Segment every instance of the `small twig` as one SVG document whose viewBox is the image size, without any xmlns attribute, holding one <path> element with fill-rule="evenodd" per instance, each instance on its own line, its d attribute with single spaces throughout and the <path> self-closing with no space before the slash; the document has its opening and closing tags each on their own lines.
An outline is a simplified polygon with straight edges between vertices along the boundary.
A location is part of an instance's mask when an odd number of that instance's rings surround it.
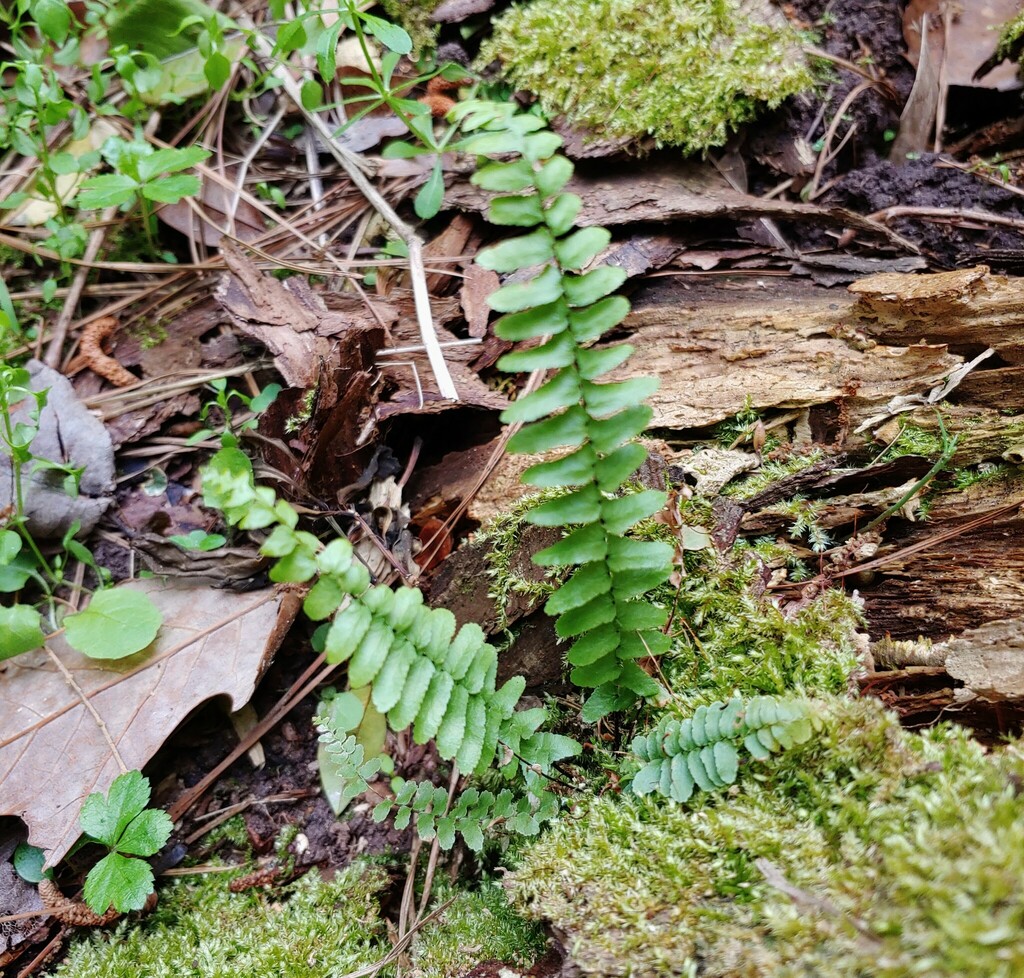
<svg viewBox="0 0 1024 978">
<path fill-rule="evenodd" d="M 875 212 L 868 216 L 869 220 L 885 223 L 895 218 L 908 217 L 916 217 L 954 222 L 972 222 L 1009 227 L 1024 232 L 1024 220 L 1008 217 L 979 210 L 964 208 L 949 208 L 903 205 L 896 205 Z"/>
<path fill-rule="evenodd" d="M 300 87 L 286 65 L 274 57 L 272 45 L 247 16 L 238 15 L 236 19 L 245 30 L 251 32 L 252 42 L 257 52 L 270 62 L 270 72 L 306 119 L 310 127 L 322 138 L 324 145 L 346 172 L 352 182 L 374 208 L 392 227 L 408 248 L 410 273 L 416 314 L 423 343 L 442 398 L 459 401 L 458 394 L 439 346 L 433 322 L 422 251 L 423 243 L 412 227 L 403 221 L 368 178 L 364 169 L 365 164 L 358 155 L 349 151 L 339 144 L 333 131 L 317 113 L 309 111 L 303 106 Z"/>
<path fill-rule="evenodd" d="M 836 111 L 823 139 L 822 149 L 819 154 L 814 173 L 810 182 L 806 200 L 813 201 L 819 194 L 819 186 L 825 167 L 835 158 L 835 154 L 830 154 L 833 139 L 847 111 L 860 94 L 875 86 L 876 82 L 872 80 L 858 83 L 847 95 Z"/>
<path fill-rule="evenodd" d="M 71 673 L 56 654 L 49 647 L 44 645 L 45 651 L 61 673 L 67 683 L 74 691 L 85 708 L 93 718 L 108 745 L 121 773 L 126 774 L 129 770 L 122 758 L 118 749 L 111 736 L 107 725 L 77 682 Z"/>
</svg>

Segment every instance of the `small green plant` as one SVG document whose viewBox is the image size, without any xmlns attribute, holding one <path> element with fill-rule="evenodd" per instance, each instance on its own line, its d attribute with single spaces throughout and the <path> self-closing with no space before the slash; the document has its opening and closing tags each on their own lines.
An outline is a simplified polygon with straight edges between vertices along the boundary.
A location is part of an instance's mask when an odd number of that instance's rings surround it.
<svg viewBox="0 0 1024 978">
<path fill-rule="evenodd" d="M 115 778 L 106 797 L 99 793 L 90 794 L 83 805 L 80 817 L 80 824 L 88 839 L 105 847 L 110 851 L 87 873 L 84 890 L 85 901 L 96 914 L 104 914 L 111 906 L 120 913 L 142 909 L 154 888 L 154 877 L 150 867 L 142 858 L 155 855 L 168 840 L 173 826 L 169 817 L 164 811 L 147 808 L 150 797 L 150 783 L 139 771 L 130 771 Z"/>
<path fill-rule="evenodd" d="M 19 594 L 31 581 L 43 595 L 38 603 L 15 602 L 8 605 L 0 604 L 0 660 L 41 647 L 45 641 L 43 616 L 37 604 L 46 608 L 48 631 L 63 626 L 70 645 L 93 658 L 120 658 L 138 652 L 152 642 L 161 624 L 161 614 L 145 594 L 116 588 L 96 593 L 85 610 L 61 617 L 62 607 L 56 592 L 64 582 L 64 567 L 68 555 L 92 568 L 102 583 L 103 575 L 86 546 L 73 538 L 79 527 L 73 523 L 61 542 L 61 549 L 55 557 L 46 557 L 30 531 L 25 509 L 27 488 L 24 471 L 53 470 L 63 475 L 65 491 L 74 496 L 82 470 L 34 455 L 32 447 L 47 400 L 47 392 L 34 390 L 27 370 L 0 364 L 0 450 L 9 460 L 13 490 L 11 508 L 0 524 L 0 594 Z"/>
<path fill-rule="evenodd" d="M 478 255 L 478 263 L 500 273 L 533 269 L 530 279 L 503 286 L 488 298 L 492 309 L 505 314 L 494 327 L 498 337 L 515 342 L 540 339 L 540 344 L 507 354 L 498 364 L 501 369 L 520 372 L 551 370 L 554 374 L 539 389 L 516 401 L 501 417 L 508 424 L 525 425 L 509 439 L 509 451 L 527 453 L 572 449 L 561 457 L 531 466 L 522 481 L 539 488 L 566 487 L 569 491 L 534 507 L 526 518 L 536 525 L 570 528 L 567 537 L 533 557 L 540 565 L 575 570 L 545 604 L 560 637 L 574 640 L 568 654 L 574 684 L 594 690 L 584 707 L 583 718 L 590 721 L 633 704 L 638 697 L 658 697 L 663 688 L 635 661 L 666 652 L 671 640 L 662 630 L 669 613 L 643 596 L 669 578 L 674 550 L 668 543 L 631 539 L 630 529 L 665 506 L 666 494 L 656 490 L 621 491 L 648 454 L 636 439 L 650 421 L 652 410 L 641 402 L 658 386 L 656 378 L 642 377 L 620 382 L 600 381 L 633 353 L 629 345 L 592 346 L 607 331 L 621 322 L 630 307 L 625 297 L 615 294 L 627 276 L 622 268 L 603 264 L 584 272 L 611 240 L 607 229 L 574 227 L 582 202 L 576 194 L 562 192 L 574 169 L 557 151 L 562 142 L 537 116 L 520 113 L 511 105 L 475 101 L 462 103 L 452 112 L 468 133 L 459 147 L 482 156 L 516 154 L 514 161 L 484 162 L 473 175 L 473 183 L 496 194 L 489 206 L 489 219 L 499 226 L 534 229 L 486 249 Z"/>
<path fill-rule="evenodd" d="M 671 716 L 663 718 L 649 734 L 635 738 L 632 747 L 633 753 L 644 763 L 632 780 L 632 790 L 639 795 L 657 792 L 679 803 L 686 803 L 697 789 L 707 792 L 722 789 L 735 782 L 739 772 L 740 746 L 756 760 L 766 761 L 772 754 L 806 742 L 812 737 L 816 716 L 807 700 L 769 696 L 757 696 L 747 700 L 735 696 L 726 702 L 719 701 L 698 707 L 692 716 L 681 720 Z"/>
</svg>

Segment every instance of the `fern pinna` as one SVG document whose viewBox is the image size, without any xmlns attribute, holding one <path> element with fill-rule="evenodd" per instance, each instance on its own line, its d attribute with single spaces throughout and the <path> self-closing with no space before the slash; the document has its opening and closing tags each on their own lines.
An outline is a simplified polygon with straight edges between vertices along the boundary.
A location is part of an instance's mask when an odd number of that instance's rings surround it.
<svg viewBox="0 0 1024 978">
<path fill-rule="evenodd" d="M 498 337 L 524 345 L 499 360 L 500 369 L 518 372 L 553 371 L 542 387 L 516 401 L 501 417 L 506 423 L 524 425 L 509 441 L 509 450 L 520 453 L 568 452 L 528 468 L 522 481 L 539 488 L 566 487 L 569 492 L 535 507 L 527 517 L 534 525 L 572 527 L 562 540 L 533 557 L 539 565 L 576 569 L 546 603 L 560 637 L 574 640 L 568 654 L 574 684 L 594 690 L 583 710 L 588 721 L 663 691 L 635 660 L 667 651 L 670 639 L 661 631 L 668 613 L 642 596 L 669 578 L 674 551 L 665 543 L 630 539 L 630 529 L 665 506 L 666 494 L 652 490 L 624 493 L 620 491 L 648 456 L 637 437 L 650 423 L 652 411 L 641 402 L 657 388 L 657 379 L 647 376 L 614 383 L 599 380 L 628 359 L 633 347 L 623 343 L 594 347 L 603 334 L 624 320 L 630 306 L 617 292 L 627 277 L 623 268 L 603 264 L 583 273 L 610 241 L 610 233 L 601 227 L 574 228 L 583 201 L 575 194 L 562 192 L 573 172 L 573 163 L 556 153 L 562 141 L 537 117 L 491 102 L 466 102 L 452 110 L 468 133 L 458 148 L 483 156 L 515 154 L 516 159 L 486 162 L 473 174 L 472 183 L 498 194 L 488 205 L 492 224 L 534 229 L 483 250 L 476 262 L 499 273 L 531 272 L 527 280 L 507 283 L 487 300 L 495 311 L 506 314 L 494 326 Z"/>
<path fill-rule="evenodd" d="M 744 700 L 736 695 L 728 701 L 699 706 L 688 718 L 665 717 L 647 734 L 636 738 L 632 745 L 633 754 L 644 763 L 632 780 L 632 791 L 641 795 L 657 792 L 680 803 L 688 801 L 696 789 L 712 791 L 734 783 L 738 775 L 741 746 L 756 760 L 766 760 L 773 754 L 810 740 L 817 720 L 811 703 L 807 700 L 763 695 Z"/>
</svg>

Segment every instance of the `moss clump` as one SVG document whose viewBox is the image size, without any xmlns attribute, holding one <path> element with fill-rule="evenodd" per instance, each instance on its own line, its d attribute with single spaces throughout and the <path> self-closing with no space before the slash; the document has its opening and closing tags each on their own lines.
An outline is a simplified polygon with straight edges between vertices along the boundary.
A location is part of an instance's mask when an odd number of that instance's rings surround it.
<svg viewBox="0 0 1024 978">
<path fill-rule="evenodd" d="M 478 64 L 499 60 L 509 81 L 536 94 L 547 113 L 566 116 L 571 122 L 602 136 L 633 138 L 651 135 L 658 145 L 675 145 L 692 154 L 723 143 L 737 126 L 753 118 L 761 108 L 774 108 L 789 96 L 806 89 L 813 83 L 795 33 L 783 16 L 761 0 L 538 0 L 514 6 L 495 22 L 493 37 L 482 47 Z"/>
<path fill-rule="evenodd" d="M 387 884 L 386 874 L 380 868 L 352 866 L 327 882 L 315 870 L 284 889 L 270 894 L 255 889 L 232 895 L 222 874 L 181 878 L 160 889 L 160 903 L 155 913 L 138 921 L 122 921 L 112 932 L 96 931 L 72 943 L 66 958 L 51 974 L 63 978 L 214 978 L 279 978 L 334 978 L 381 959 L 390 947 L 384 922 L 379 918 L 378 893 Z"/>
<path fill-rule="evenodd" d="M 404 27 L 412 37 L 415 51 L 419 53 L 436 46 L 438 26 L 431 21 L 430 15 L 440 4 L 443 0 L 380 0 L 384 10 L 388 18 Z"/>
<path fill-rule="evenodd" d="M 737 547 L 728 558 L 706 553 L 700 565 L 689 570 L 679 585 L 678 597 L 665 595 L 668 606 L 676 604 L 676 619 L 682 623 L 674 649 L 660 661 L 672 688 L 700 701 L 729 698 L 735 691 L 745 695 L 790 693 L 796 688 L 814 694 L 842 692 L 856 663 L 857 629 L 862 620 L 859 608 L 849 596 L 838 590 L 825 590 L 794 615 L 787 616 L 762 592 L 767 559 L 755 548 Z"/>
<path fill-rule="evenodd" d="M 961 729 L 942 726 L 921 736 L 907 732 L 875 702 L 831 699 L 824 704 L 825 727 L 813 740 L 750 772 L 737 795 L 701 795 L 689 808 L 629 797 L 590 799 L 576 818 L 566 819 L 531 847 L 511 880 L 513 899 L 531 915 L 548 919 L 565 932 L 576 961 L 586 973 L 608 975 L 699 975 L 723 978 L 908 978 L 1007 978 L 1024 973 L 1024 896 L 1018 884 L 1024 869 L 1024 799 L 1015 788 L 1024 774 L 1024 759 L 1015 747 L 991 757 Z M 767 859 L 783 876 L 797 902 L 766 881 L 756 860 Z"/>
<path fill-rule="evenodd" d="M 449 884 L 442 883 L 434 887 L 434 899 L 438 904 L 454 896 L 454 900 L 437 920 L 425 926 L 415 937 L 410 954 L 414 978 L 457 978 L 468 971 L 468 962 L 495 959 L 519 967 L 528 968 L 545 952 L 547 941 L 540 925 L 526 920 L 511 908 L 504 890 L 495 882 L 485 882 L 478 891 L 457 891 Z"/>
</svg>

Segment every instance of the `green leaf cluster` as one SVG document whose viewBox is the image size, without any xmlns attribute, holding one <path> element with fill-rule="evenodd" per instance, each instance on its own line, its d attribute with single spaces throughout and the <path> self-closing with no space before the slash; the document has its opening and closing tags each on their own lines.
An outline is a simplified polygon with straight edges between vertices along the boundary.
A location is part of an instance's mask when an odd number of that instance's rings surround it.
<svg viewBox="0 0 1024 978">
<path fill-rule="evenodd" d="M 441 848 L 448 851 L 460 836 L 474 852 L 482 851 L 486 833 L 495 826 L 502 824 L 507 831 L 526 836 L 538 835 L 542 823 L 554 817 L 559 811 L 559 798 L 549 791 L 543 791 L 535 798 L 528 794 L 517 796 L 508 787 L 496 793 L 470 786 L 460 793 L 449 807 L 447 789 L 428 782 L 406 781 L 398 786 L 395 798 L 382 800 L 373 810 L 373 819 L 379 822 L 396 810 L 394 825 L 399 830 L 405 829 L 415 817 L 415 829 L 422 840 L 431 841 L 436 837 Z"/>
<path fill-rule="evenodd" d="M 575 228 L 581 198 L 563 190 L 574 172 L 571 162 L 556 152 L 562 141 L 538 117 L 517 112 L 513 106 L 467 101 L 453 111 L 469 134 L 460 145 L 482 156 L 516 154 L 516 159 L 484 162 L 472 177 L 473 184 L 496 194 L 489 206 L 489 218 L 495 224 L 528 230 L 480 252 L 477 263 L 500 273 L 531 271 L 532 276 L 504 285 L 488 298 L 492 308 L 505 314 L 494 327 L 498 337 L 524 345 L 499 360 L 501 369 L 520 372 L 551 371 L 541 387 L 518 400 L 502 415 L 505 423 L 523 425 L 508 441 L 511 452 L 563 454 L 528 468 L 522 481 L 538 488 L 566 487 L 569 491 L 538 506 L 526 517 L 533 524 L 571 529 L 561 541 L 533 558 L 542 566 L 576 569 L 546 603 L 560 637 L 573 640 L 568 656 L 575 685 L 596 690 L 585 705 L 584 719 L 592 720 L 644 697 L 658 696 L 663 690 L 635 661 L 666 652 L 670 640 L 662 631 L 668 613 L 644 596 L 669 578 L 674 550 L 667 543 L 632 539 L 629 530 L 664 507 L 666 495 L 659 491 L 620 492 L 648 456 L 637 439 L 651 420 L 652 410 L 641 402 L 658 387 L 656 378 L 642 377 L 612 383 L 605 376 L 625 362 L 633 350 L 628 344 L 594 345 L 603 334 L 620 323 L 630 309 L 626 298 L 615 293 L 627 276 L 621 267 L 593 264 L 611 240 L 608 230 L 599 227 Z"/>
<path fill-rule="evenodd" d="M 150 783 L 139 771 L 130 771 L 114 780 L 106 797 L 99 793 L 91 794 L 84 803 L 79 818 L 82 829 L 91 839 L 109 849 L 109 853 L 88 872 L 84 888 L 84 900 L 95 913 L 103 915 L 111 906 L 120 913 L 142 909 L 154 886 L 153 874 L 149 865 L 139 857 L 148 857 L 157 853 L 168 839 L 172 829 L 171 819 L 164 811 L 146 808 L 150 798 Z"/>
<path fill-rule="evenodd" d="M 812 738 L 816 717 L 809 700 L 772 696 L 756 696 L 746 700 L 736 695 L 728 701 L 699 706 L 690 718 L 665 717 L 649 734 L 634 739 L 631 750 L 644 763 L 632 781 L 633 792 L 640 795 L 657 792 L 679 803 L 686 803 L 697 789 L 707 792 L 723 788 L 734 783 L 738 777 L 741 746 L 756 760 L 766 761 L 772 754 L 806 742 Z"/>
</svg>

